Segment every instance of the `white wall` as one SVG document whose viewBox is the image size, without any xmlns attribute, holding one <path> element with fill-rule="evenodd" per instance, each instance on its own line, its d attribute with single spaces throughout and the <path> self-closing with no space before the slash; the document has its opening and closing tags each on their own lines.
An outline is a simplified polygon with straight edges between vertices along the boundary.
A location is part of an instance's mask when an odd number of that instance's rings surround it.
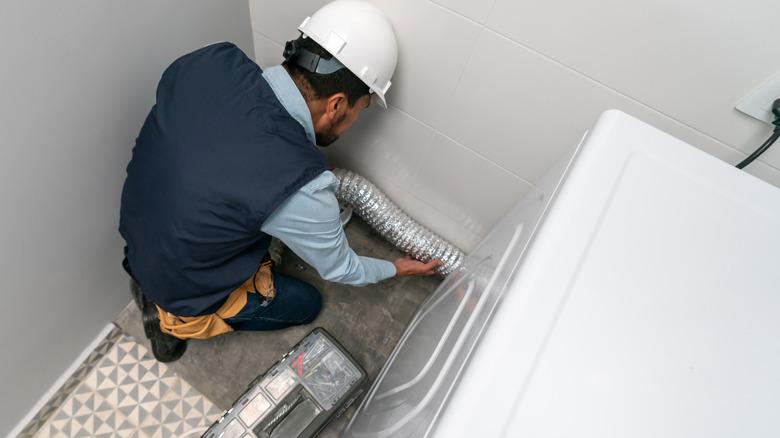
<svg viewBox="0 0 780 438">
<path fill-rule="evenodd" d="M 608 108 L 618 108 L 733 164 L 742 159 L 771 134 L 768 127 L 733 110 L 738 99 L 780 68 L 776 38 L 780 4 L 775 0 L 713 1 L 621 0 L 371 0 L 386 11 L 396 29 L 400 45 L 399 68 L 388 98 L 393 108 L 383 115 L 375 109 L 328 152 L 333 162 L 366 174 L 418 219 L 467 249 L 498 219 L 565 150 L 577 144 L 584 131 Z M 280 62 L 282 42 L 295 37 L 297 25 L 327 0 L 250 0 L 257 58 L 262 66 Z M 775 147 L 747 170 L 776 185 L 780 185 L 780 147 Z"/>
<path fill-rule="evenodd" d="M 0 435 L 10 430 L 95 336 L 129 300 L 126 277 L 121 269 L 122 243 L 117 230 L 121 186 L 133 142 L 154 99 L 155 86 L 164 68 L 179 55 L 214 41 L 233 40 L 250 54 L 252 47 L 247 1 L 165 0 L 73 0 L 65 2 L 34 0 L 3 0 L 0 4 L 0 133 L 3 157 L 0 161 L 0 243 L 0 301 L 3 311 L 0 320 Z"/>
</svg>

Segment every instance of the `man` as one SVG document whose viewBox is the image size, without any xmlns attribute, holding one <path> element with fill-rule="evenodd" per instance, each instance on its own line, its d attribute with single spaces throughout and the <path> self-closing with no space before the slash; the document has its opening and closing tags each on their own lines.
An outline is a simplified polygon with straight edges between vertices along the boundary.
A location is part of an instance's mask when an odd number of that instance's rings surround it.
<svg viewBox="0 0 780 438">
<path fill-rule="evenodd" d="M 164 362 L 179 359 L 186 347 L 185 339 L 203 339 L 234 330 L 273 330 L 311 322 L 321 309 L 321 298 L 314 286 L 274 271 L 266 251 L 273 235 L 316 269 L 325 280 L 361 286 L 396 276 L 433 274 L 439 262 L 422 263 L 404 257 L 393 262 L 358 256 L 350 249 L 340 223 L 336 191 L 339 182 L 326 168 L 322 153 L 315 147 L 332 144 L 371 102 L 372 94 L 383 108 L 397 58 L 396 40 L 388 21 L 374 6 L 359 0 L 338 0 L 320 9 L 300 26 L 301 38 L 286 43 L 284 64 L 263 71 L 235 46 L 227 42 L 211 45 L 177 59 L 163 74 L 157 92 L 157 99 L 137 139 L 122 195 L 120 231 L 126 242 L 124 265 L 134 280 L 134 293 L 143 312 L 145 329 L 156 358 Z"/>
</svg>

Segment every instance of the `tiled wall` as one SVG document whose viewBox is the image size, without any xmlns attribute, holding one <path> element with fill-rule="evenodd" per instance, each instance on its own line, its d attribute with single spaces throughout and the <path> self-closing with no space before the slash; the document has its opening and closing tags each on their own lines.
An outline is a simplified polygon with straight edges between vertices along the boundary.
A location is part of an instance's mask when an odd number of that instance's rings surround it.
<svg viewBox="0 0 780 438">
<path fill-rule="evenodd" d="M 769 135 L 769 127 L 738 113 L 732 108 L 738 99 L 780 68 L 777 45 L 773 43 L 780 2 L 769 0 L 725 1 L 615 0 L 371 0 L 384 10 L 395 27 L 400 47 L 399 65 L 388 99 L 392 108 L 386 112 L 372 106 L 357 125 L 328 151 L 332 163 L 359 171 L 374 181 L 414 217 L 468 250 L 505 211 L 566 151 L 577 144 L 583 133 L 605 109 L 619 108 L 730 163 L 736 163 Z M 280 62 L 283 42 L 296 36 L 297 25 L 327 0 L 250 0 L 257 60 L 263 67 Z M 780 187 L 780 146 L 749 167 L 750 172 Z"/>
</svg>

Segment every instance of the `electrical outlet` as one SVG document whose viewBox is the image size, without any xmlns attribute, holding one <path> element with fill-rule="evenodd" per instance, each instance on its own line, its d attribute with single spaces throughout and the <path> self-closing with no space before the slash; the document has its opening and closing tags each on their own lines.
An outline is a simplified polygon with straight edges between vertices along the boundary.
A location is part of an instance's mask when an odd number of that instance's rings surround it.
<svg viewBox="0 0 780 438">
<path fill-rule="evenodd" d="M 771 110 L 773 102 L 780 97 L 780 71 L 765 81 L 760 85 L 745 96 L 737 103 L 736 109 L 752 117 L 767 123 L 771 124 L 775 118 Z"/>
</svg>

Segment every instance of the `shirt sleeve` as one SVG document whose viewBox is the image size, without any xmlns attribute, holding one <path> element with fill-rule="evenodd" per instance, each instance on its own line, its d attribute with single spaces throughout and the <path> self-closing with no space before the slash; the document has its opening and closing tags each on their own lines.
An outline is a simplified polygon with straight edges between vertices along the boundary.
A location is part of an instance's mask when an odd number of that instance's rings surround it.
<svg viewBox="0 0 780 438">
<path fill-rule="evenodd" d="M 289 248 L 305 261 L 315 268 L 324 280 L 360 286 L 375 283 L 396 275 L 395 266 L 389 261 L 368 257 L 359 256 L 350 248 L 340 221 L 338 201 L 335 196 L 338 180 L 331 172 L 326 171 L 289 197 L 262 225 L 261 230 L 266 233 L 279 239 Z"/>
</svg>

